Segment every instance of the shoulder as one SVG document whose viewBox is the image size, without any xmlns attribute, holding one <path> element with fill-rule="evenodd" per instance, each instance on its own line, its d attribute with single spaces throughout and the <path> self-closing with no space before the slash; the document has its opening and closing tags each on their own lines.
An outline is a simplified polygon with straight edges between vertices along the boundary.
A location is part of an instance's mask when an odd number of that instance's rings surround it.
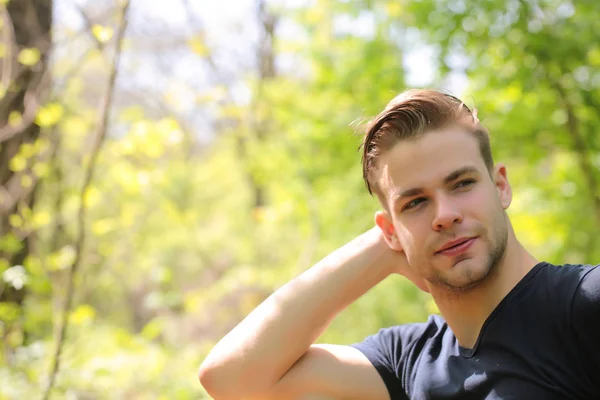
<svg viewBox="0 0 600 400">
<path fill-rule="evenodd" d="M 582 285 L 586 278 L 595 267 L 588 265 L 575 265 L 569 264 L 557 265 L 545 262 L 540 262 L 531 271 L 519 284 L 515 294 L 511 298 L 511 305 L 518 307 L 519 312 L 511 313 L 510 316 L 520 316 L 526 320 L 534 317 L 540 321 L 558 328 L 568 336 L 572 332 L 574 313 L 574 308 L 581 308 L 578 299 L 581 293 Z"/>
<path fill-rule="evenodd" d="M 551 297 L 545 300 L 555 299 L 561 302 L 566 299 L 571 300 L 580 289 L 582 283 L 588 274 L 597 268 L 591 265 L 571 264 L 556 265 L 544 262 L 539 264 L 536 268 L 537 270 L 532 280 L 533 286 Z"/>
<path fill-rule="evenodd" d="M 557 311 L 564 311 L 569 318 L 569 324 L 594 316 L 596 321 L 600 307 L 600 265 L 567 264 L 555 265 L 548 263 L 541 263 L 537 268 L 536 274 L 532 282 L 534 291 L 543 302 L 548 305 L 547 309 L 555 316 Z"/>
<path fill-rule="evenodd" d="M 589 317 L 591 320 L 586 323 L 593 323 L 600 327 L 600 265 L 595 266 L 587 266 L 582 274 L 578 285 L 574 294 L 572 306 L 573 310 L 573 318 L 582 322 L 586 321 Z"/>
<path fill-rule="evenodd" d="M 444 319 L 438 315 L 431 315 L 426 322 L 400 325 L 380 329 L 377 333 L 367 337 L 361 342 L 353 344 L 350 346 L 361 351 L 376 369 L 385 383 L 392 398 L 406 398 L 405 388 L 407 384 L 405 377 L 424 348 L 433 341 L 443 341 L 446 332 L 450 332 Z"/>
<path fill-rule="evenodd" d="M 600 293 L 598 292 L 600 288 L 600 263 L 599 265 L 591 266 L 592 265 L 581 266 L 582 271 L 581 276 L 581 281 L 579 291 L 583 297 L 591 299 L 596 299 L 600 298 Z"/>
<path fill-rule="evenodd" d="M 384 328 L 381 329 L 376 333 L 367 337 L 363 343 L 384 345 L 387 347 L 406 347 L 410 346 L 420 339 L 433 337 L 447 329 L 447 322 L 439 315 L 430 315 L 425 322 L 398 325 Z"/>
<path fill-rule="evenodd" d="M 409 354 L 412 353 L 415 347 L 422 347 L 423 343 L 442 336 L 449 330 L 446 321 L 440 315 L 431 315 L 426 322 L 399 325 L 380 329 L 376 334 L 366 337 L 364 341 L 351 345 L 364 353 L 377 354 L 380 358 L 384 358 L 394 369 L 398 369 Z"/>
<path fill-rule="evenodd" d="M 564 311 L 566 318 L 565 322 L 573 329 L 578 340 L 583 340 L 591 334 L 600 335 L 600 265 L 577 265 L 565 264 L 560 266 L 548 264 L 538 273 L 537 287 L 542 289 L 546 294 L 542 300 L 549 305 L 548 310 L 556 316 L 558 311 Z"/>
<path fill-rule="evenodd" d="M 557 265 L 545 262 L 541 263 L 538 275 L 538 279 L 542 279 L 547 283 L 551 285 L 562 285 L 567 282 L 570 282 L 571 284 L 578 285 L 583 277 L 596 267 L 596 266 L 579 264 L 569 264 Z"/>
<path fill-rule="evenodd" d="M 572 301 L 571 323 L 574 336 L 574 345 L 577 349 L 586 372 L 589 377 L 589 382 L 594 382 L 595 387 L 596 399 L 600 393 L 600 385 L 596 377 L 600 374 L 600 349 L 597 344 L 600 333 L 600 266 L 588 266 L 582 276 Z"/>
</svg>

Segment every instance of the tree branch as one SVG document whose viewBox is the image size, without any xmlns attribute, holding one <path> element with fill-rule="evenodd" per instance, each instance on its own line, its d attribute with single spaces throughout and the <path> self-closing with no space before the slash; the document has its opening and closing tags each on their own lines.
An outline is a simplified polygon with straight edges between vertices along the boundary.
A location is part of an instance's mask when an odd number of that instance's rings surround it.
<svg viewBox="0 0 600 400">
<path fill-rule="evenodd" d="M 61 319 L 56 338 L 55 351 L 52 358 L 48 379 L 42 395 L 42 400 L 47 400 L 52 390 L 57 373 L 60 367 L 60 359 L 68 327 L 68 318 L 72 308 L 74 287 L 74 279 L 81 263 L 85 237 L 85 217 L 86 213 L 85 198 L 93 178 L 97 159 L 106 136 L 114 90 L 122 48 L 123 40 L 127 25 L 127 14 L 129 9 L 130 1 L 126 0 L 121 13 L 121 19 L 116 41 L 116 50 L 108 81 L 106 94 L 102 105 L 101 118 L 93 147 L 91 151 L 90 160 L 84 175 L 84 179 L 79 197 L 80 201 L 77 220 L 78 232 L 75 244 L 75 256 L 72 264 L 68 271 L 65 296 Z"/>
<path fill-rule="evenodd" d="M 0 143 L 1 143 L 10 139 L 14 136 L 24 132 L 27 128 L 33 124 L 37 115 L 40 105 L 37 99 L 37 90 L 30 90 L 25 95 L 24 102 L 24 111 L 21 117 L 21 121 L 16 125 L 12 125 L 8 124 L 4 127 L 0 129 Z"/>
<path fill-rule="evenodd" d="M 573 106 L 569 100 L 566 92 L 557 80 L 553 84 L 559 96 L 559 98 L 567 114 L 567 129 L 573 141 L 574 148 L 578 155 L 578 161 L 589 189 L 594 208 L 596 219 L 600 224 L 600 194 L 598 190 L 598 182 L 594 171 L 584 139 L 579 128 L 579 122 L 575 113 Z"/>
<path fill-rule="evenodd" d="M 14 58 L 12 54 L 14 50 L 15 38 L 14 28 L 11 17 L 6 7 L 2 6 L 3 33 L 2 38 L 6 51 L 6 53 L 3 58 L 2 67 L 2 75 L 1 80 L 2 88 L 5 92 L 9 88 L 12 75 L 12 71 L 14 62 Z"/>
</svg>

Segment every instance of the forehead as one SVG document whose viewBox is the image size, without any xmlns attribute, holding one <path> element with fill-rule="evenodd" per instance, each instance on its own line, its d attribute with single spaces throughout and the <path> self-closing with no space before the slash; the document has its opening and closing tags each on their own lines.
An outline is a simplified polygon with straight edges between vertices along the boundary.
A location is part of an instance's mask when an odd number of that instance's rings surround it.
<svg viewBox="0 0 600 400">
<path fill-rule="evenodd" d="M 383 154 L 379 161 L 379 168 L 378 184 L 387 199 L 392 192 L 397 192 L 417 187 L 428 187 L 442 183 L 444 178 L 450 173 L 466 166 L 475 166 L 480 173 L 484 172 L 486 167 L 480 152 L 477 139 L 473 135 L 458 126 L 437 131 L 428 132 L 418 138 L 400 141 L 391 149 Z"/>
</svg>

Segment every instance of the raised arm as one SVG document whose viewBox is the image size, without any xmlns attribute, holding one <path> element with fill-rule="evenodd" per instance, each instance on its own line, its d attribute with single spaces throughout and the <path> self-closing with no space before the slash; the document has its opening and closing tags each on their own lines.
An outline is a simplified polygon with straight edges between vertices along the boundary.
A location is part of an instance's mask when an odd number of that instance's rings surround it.
<svg viewBox="0 0 600 400">
<path fill-rule="evenodd" d="M 346 346 L 312 345 L 339 312 L 393 272 L 400 272 L 406 263 L 404 253 L 392 251 L 385 242 L 379 229 L 373 228 L 332 253 L 301 275 L 279 289 L 262 303 L 216 345 L 201 365 L 199 376 L 202 384 L 211 396 L 217 400 L 242 399 L 352 399 L 356 398 L 389 399 L 385 384 L 369 361 L 357 350 Z"/>
</svg>

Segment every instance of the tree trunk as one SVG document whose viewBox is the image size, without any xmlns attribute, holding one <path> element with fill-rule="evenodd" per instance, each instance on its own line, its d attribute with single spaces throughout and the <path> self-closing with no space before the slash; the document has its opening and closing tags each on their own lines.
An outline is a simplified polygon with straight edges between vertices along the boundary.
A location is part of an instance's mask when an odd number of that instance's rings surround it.
<svg viewBox="0 0 600 400">
<path fill-rule="evenodd" d="M 19 152 L 24 144 L 33 144 L 39 136 L 40 128 L 32 122 L 48 88 L 48 62 L 51 45 L 52 0 L 12 0 L 1 8 L 3 22 L 0 35 L 6 50 L 5 57 L 0 60 L 0 78 L 2 89 L 6 93 L 0 100 L 0 243 L 6 243 L 8 236 L 21 243 L 17 248 L 0 245 L 0 260 L 4 268 L 24 264 L 32 248 L 32 236 L 22 228 L 10 223 L 10 215 L 19 214 L 22 208 L 33 209 L 37 184 L 35 179 L 26 179 L 32 176 L 31 156 L 24 168 L 11 168 L 11 161 Z M 5 283 L 0 292 L 0 303 L 10 303 L 16 306 L 22 317 L 22 308 L 26 293 L 25 287 L 18 289 Z M 37 49 L 39 53 L 39 61 L 32 65 L 25 65 L 19 62 L 19 53 L 25 49 Z M 9 324 L 6 334 L 15 328 L 15 324 Z"/>
</svg>

